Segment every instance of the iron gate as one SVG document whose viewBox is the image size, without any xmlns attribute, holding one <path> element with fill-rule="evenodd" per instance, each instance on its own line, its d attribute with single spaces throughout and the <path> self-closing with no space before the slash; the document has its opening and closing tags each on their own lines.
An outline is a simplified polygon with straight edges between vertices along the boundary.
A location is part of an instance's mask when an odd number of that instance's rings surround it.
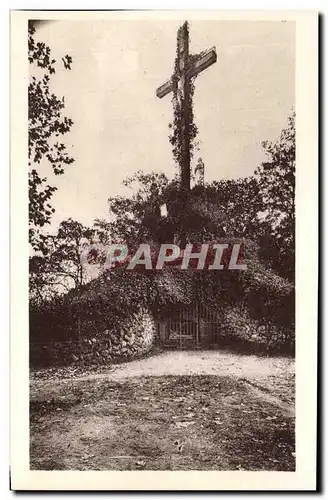
<svg viewBox="0 0 328 500">
<path fill-rule="evenodd" d="M 197 302 L 189 306 L 176 309 L 171 312 L 169 317 L 163 321 L 159 323 L 159 339 L 161 344 L 167 347 L 174 347 L 185 348 L 207 346 L 218 344 L 219 342 L 221 322 L 219 313 L 199 302 Z"/>
</svg>

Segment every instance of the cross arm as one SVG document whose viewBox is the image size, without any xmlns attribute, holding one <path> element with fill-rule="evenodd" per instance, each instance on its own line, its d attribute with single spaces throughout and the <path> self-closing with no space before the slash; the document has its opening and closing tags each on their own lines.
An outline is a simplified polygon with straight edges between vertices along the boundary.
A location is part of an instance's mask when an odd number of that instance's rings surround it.
<svg viewBox="0 0 328 500">
<path fill-rule="evenodd" d="M 216 47 L 212 47 L 211 49 L 207 50 L 201 58 L 197 60 L 193 67 L 189 70 L 188 75 L 189 78 L 193 78 L 192 77 L 197 75 L 206 69 L 217 61 Z"/>
<path fill-rule="evenodd" d="M 160 98 L 162 98 L 168 94 L 169 93 L 173 91 L 173 84 L 172 79 L 168 79 L 164 84 L 157 88 L 156 92 L 156 96 Z"/>
<path fill-rule="evenodd" d="M 195 63 L 192 68 L 189 69 L 187 76 L 189 78 L 196 76 L 203 71 L 213 64 L 217 61 L 217 56 L 215 46 L 205 52 Z M 168 94 L 173 91 L 173 82 L 172 77 L 164 83 L 164 84 L 157 88 L 156 92 L 156 96 L 160 98 L 164 97 Z"/>
</svg>

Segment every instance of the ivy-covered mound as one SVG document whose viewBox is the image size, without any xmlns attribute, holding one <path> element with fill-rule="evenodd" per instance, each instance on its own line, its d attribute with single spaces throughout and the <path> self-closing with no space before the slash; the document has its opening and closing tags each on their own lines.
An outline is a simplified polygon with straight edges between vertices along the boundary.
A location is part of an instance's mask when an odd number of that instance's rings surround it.
<svg viewBox="0 0 328 500">
<path fill-rule="evenodd" d="M 260 345 L 270 351 L 278 350 L 292 352 L 294 345 L 294 288 L 292 283 L 276 274 L 259 260 L 257 247 L 251 240 L 243 240 L 243 247 L 247 269 L 242 271 L 225 269 L 213 271 L 191 269 L 185 270 L 168 266 L 159 271 L 147 271 L 142 268 L 132 271 L 119 267 L 111 270 L 77 290 L 72 291 L 62 298 L 60 303 L 52 304 L 46 314 L 42 312 L 45 324 L 44 330 L 39 316 L 31 317 L 31 332 L 35 340 L 47 341 L 47 351 L 51 350 L 48 341 L 58 339 L 59 344 L 65 339 L 57 355 L 47 357 L 44 352 L 42 358 L 44 363 L 63 362 L 82 360 L 106 362 L 132 358 L 148 353 L 154 342 L 157 322 L 171 314 L 174 307 L 188 306 L 199 300 L 219 315 L 221 325 L 219 335 L 223 344 L 234 345 L 247 344 L 255 350 Z M 32 359 L 38 363 L 34 344 Z M 46 330 L 48 339 L 43 338 Z"/>
</svg>

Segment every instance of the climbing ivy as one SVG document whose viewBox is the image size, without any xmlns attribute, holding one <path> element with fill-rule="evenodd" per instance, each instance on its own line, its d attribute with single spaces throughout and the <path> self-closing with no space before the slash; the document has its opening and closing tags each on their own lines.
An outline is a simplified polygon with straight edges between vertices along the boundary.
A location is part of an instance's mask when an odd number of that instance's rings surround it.
<svg viewBox="0 0 328 500">
<path fill-rule="evenodd" d="M 187 91 L 185 96 L 188 112 L 186 127 L 186 131 L 182 131 L 181 117 L 184 104 L 182 92 L 179 86 L 179 81 L 181 77 L 181 72 L 179 62 L 179 42 L 182 37 L 185 36 L 189 38 L 189 26 L 187 21 L 178 29 L 177 40 L 177 46 L 172 79 L 173 87 L 172 97 L 173 111 L 173 122 L 169 124 L 169 128 L 172 130 L 170 135 L 169 140 L 172 145 L 173 156 L 181 172 L 182 168 L 182 147 L 183 135 L 187 135 L 189 137 L 190 145 L 190 156 L 192 157 L 195 146 L 195 141 L 198 131 L 194 118 L 193 105 L 193 100 L 195 88 L 194 81 L 196 77 L 188 78 L 187 83 Z M 189 70 L 203 54 L 203 53 L 196 55 L 188 55 L 187 66 L 184 71 L 187 73 Z"/>
</svg>

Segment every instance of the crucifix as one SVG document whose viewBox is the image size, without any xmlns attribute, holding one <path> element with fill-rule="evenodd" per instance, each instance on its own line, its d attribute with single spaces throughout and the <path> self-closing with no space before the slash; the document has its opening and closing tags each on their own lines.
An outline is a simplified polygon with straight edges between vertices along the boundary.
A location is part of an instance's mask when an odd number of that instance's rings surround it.
<svg viewBox="0 0 328 500">
<path fill-rule="evenodd" d="M 214 47 L 196 56 L 189 54 L 189 36 L 188 23 L 186 22 L 178 29 L 177 40 L 177 58 L 173 76 L 156 90 L 157 97 L 162 98 L 172 92 L 177 102 L 177 108 L 179 128 L 177 148 L 179 152 L 178 156 L 179 160 L 181 189 L 182 199 L 186 202 L 190 188 L 191 134 L 192 101 L 191 88 L 191 83 L 192 79 L 217 61 L 216 51 Z"/>
</svg>

